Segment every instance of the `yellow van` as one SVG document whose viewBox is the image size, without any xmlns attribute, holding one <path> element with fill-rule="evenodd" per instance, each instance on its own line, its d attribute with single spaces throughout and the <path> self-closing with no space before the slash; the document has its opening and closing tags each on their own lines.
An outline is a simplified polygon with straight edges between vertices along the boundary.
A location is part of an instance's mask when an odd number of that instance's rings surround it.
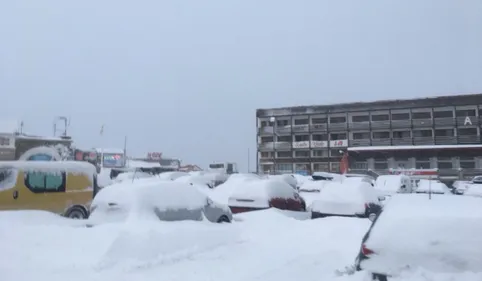
<svg viewBox="0 0 482 281">
<path fill-rule="evenodd" d="M 78 161 L 0 161 L 0 210 L 41 210 L 50 211 L 70 218 L 83 219 L 89 217 L 89 205 L 98 190 L 96 167 L 88 162 Z"/>
</svg>

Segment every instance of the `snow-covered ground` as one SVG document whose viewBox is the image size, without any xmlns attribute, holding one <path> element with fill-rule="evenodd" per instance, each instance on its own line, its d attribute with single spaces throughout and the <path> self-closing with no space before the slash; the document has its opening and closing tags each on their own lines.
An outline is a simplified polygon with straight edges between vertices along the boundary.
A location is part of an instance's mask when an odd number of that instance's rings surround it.
<svg viewBox="0 0 482 281">
<path fill-rule="evenodd" d="M 216 224 L 205 222 L 173 222 L 165 223 L 145 221 L 106 225 L 90 228 L 81 227 L 81 221 L 71 221 L 43 212 L 0 212 L 0 240 L 3 244 L 0 252 L 2 281 L 43 280 L 53 281 L 88 280 L 116 281 L 129 280 L 233 280 L 330 280 L 335 277 L 334 270 L 352 263 L 358 250 L 361 239 L 369 225 L 369 220 L 341 218 L 331 218 L 324 220 L 297 220 L 275 209 L 241 214 L 233 224 Z"/>
</svg>

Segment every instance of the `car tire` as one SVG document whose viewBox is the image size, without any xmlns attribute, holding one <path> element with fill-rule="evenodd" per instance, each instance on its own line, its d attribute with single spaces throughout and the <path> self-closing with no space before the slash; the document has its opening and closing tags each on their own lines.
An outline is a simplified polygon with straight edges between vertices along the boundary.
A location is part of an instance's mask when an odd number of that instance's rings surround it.
<svg viewBox="0 0 482 281">
<path fill-rule="evenodd" d="M 77 206 L 75 206 L 71 208 L 66 212 L 65 217 L 73 219 L 86 219 L 88 216 L 87 212 L 83 207 Z"/>
<path fill-rule="evenodd" d="M 217 223 L 229 223 L 231 222 L 227 216 L 224 215 L 220 217 L 217 221 Z"/>
</svg>

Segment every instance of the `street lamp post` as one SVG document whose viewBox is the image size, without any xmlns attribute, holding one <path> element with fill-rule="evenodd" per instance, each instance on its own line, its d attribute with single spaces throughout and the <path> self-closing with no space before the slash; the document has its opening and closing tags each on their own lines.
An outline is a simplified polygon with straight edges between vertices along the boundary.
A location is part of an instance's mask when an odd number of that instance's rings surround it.
<svg viewBox="0 0 482 281">
<path fill-rule="evenodd" d="M 271 116 L 269 120 L 272 127 L 273 137 L 273 174 L 276 174 L 276 143 L 275 139 L 276 135 L 275 127 L 276 123 L 276 118 Z"/>
</svg>

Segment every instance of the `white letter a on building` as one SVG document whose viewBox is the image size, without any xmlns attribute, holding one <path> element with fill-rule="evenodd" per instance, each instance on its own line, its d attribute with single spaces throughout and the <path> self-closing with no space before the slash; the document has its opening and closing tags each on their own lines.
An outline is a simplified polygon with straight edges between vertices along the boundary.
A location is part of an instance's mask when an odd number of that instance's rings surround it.
<svg viewBox="0 0 482 281">
<path fill-rule="evenodd" d="M 469 116 L 466 116 L 465 120 L 464 121 L 464 126 L 468 125 L 472 125 L 472 124 L 471 120 Z"/>
</svg>

